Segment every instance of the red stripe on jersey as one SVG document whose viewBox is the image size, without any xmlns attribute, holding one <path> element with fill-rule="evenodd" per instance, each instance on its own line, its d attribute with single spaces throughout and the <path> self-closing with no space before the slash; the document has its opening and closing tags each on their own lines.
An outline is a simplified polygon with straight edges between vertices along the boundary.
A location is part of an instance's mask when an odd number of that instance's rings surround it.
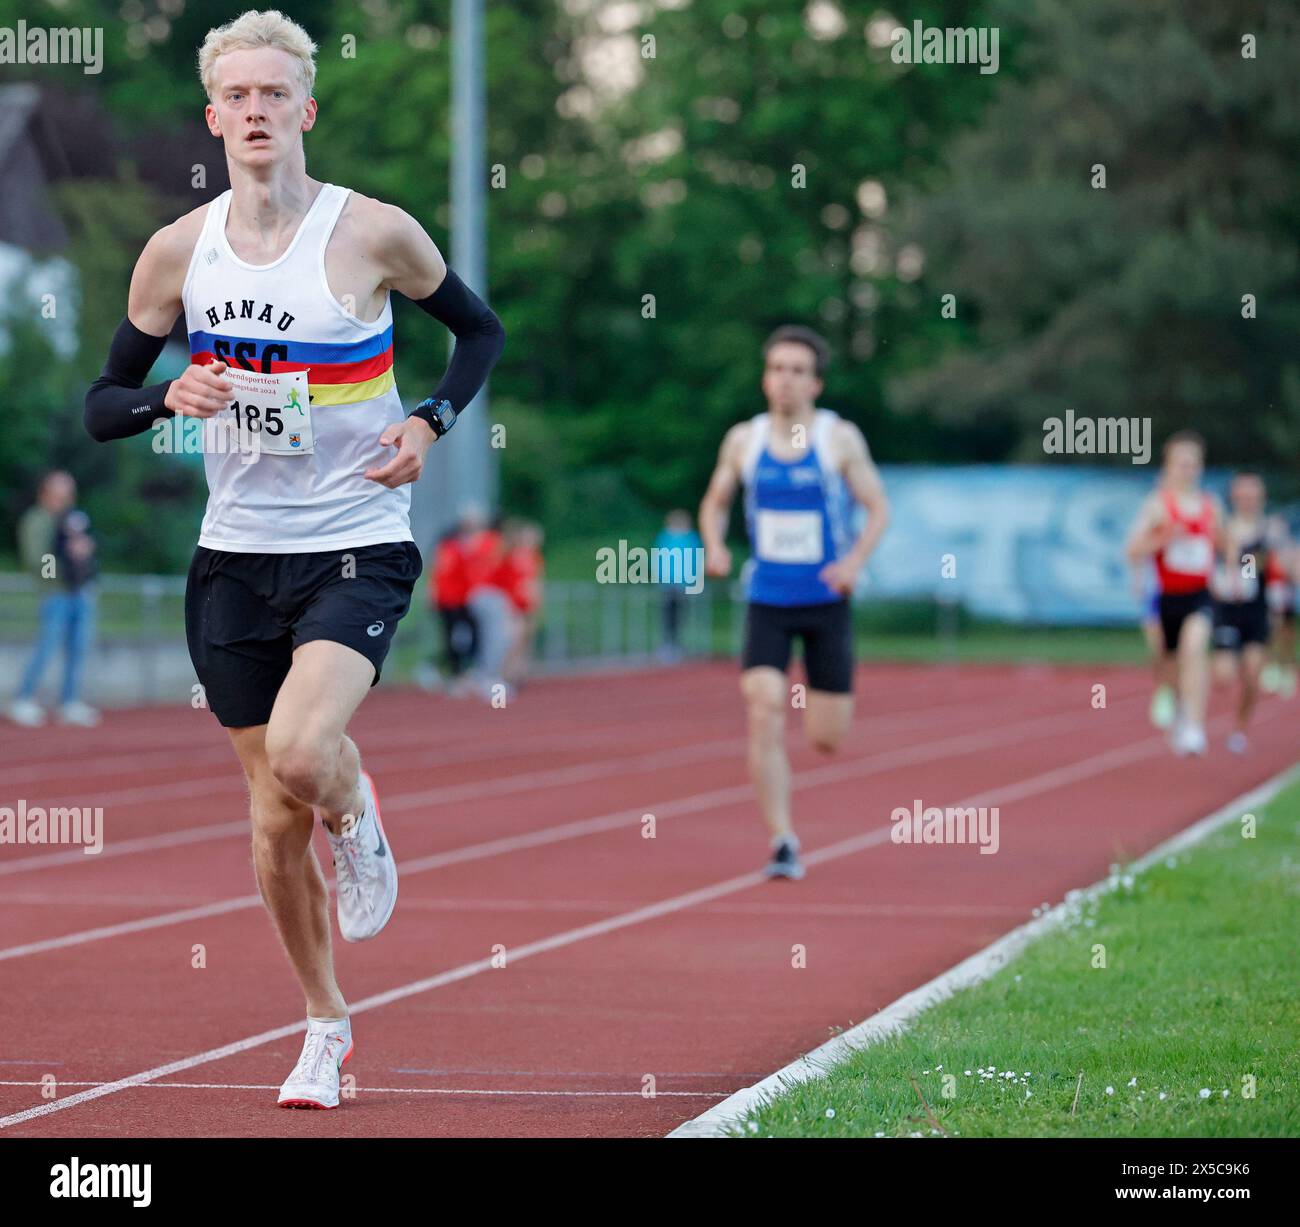
<svg viewBox="0 0 1300 1227">
<path fill-rule="evenodd" d="M 308 368 L 299 362 L 272 360 L 269 374 L 307 369 L 309 373 L 309 383 L 332 384 L 360 383 L 384 374 L 393 366 L 393 346 L 375 357 L 351 363 L 312 363 Z M 217 360 L 229 361 L 210 352 L 192 353 L 191 364 L 204 365 Z"/>
</svg>

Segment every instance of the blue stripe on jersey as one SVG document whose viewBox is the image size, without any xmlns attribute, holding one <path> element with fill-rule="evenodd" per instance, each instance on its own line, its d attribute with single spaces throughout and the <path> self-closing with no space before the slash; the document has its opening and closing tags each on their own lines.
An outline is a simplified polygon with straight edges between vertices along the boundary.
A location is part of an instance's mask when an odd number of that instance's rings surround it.
<svg viewBox="0 0 1300 1227">
<path fill-rule="evenodd" d="M 350 363 L 377 357 L 386 352 L 392 345 L 393 329 L 391 325 L 383 331 L 355 342 L 338 344 L 297 341 L 285 336 L 247 338 L 235 336 L 230 333 L 193 332 L 189 334 L 191 353 L 215 352 L 214 344 L 217 339 L 235 343 L 247 341 L 260 346 L 270 342 L 287 347 L 287 361 L 307 365 L 311 363 Z"/>
</svg>

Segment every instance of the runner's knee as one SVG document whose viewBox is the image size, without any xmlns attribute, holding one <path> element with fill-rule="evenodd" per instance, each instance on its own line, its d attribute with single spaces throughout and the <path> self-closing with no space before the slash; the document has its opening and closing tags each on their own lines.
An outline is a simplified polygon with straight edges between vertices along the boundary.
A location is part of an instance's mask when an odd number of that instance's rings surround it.
<svg viewBox="0 0 1300 1227">
<path fill-rule="evenodd" d="M 303 736 L 274 737 L 268 732 L 266 750 L 269 767 L 276 781 L 290 794 L 302 802 L 316 803 L 328 785 L 330 773 L 338 755 L 337 747 L 332 748 L 319 741 Z"/>
<path fill-rule="evenodd" d="M 766 739 L 779 738 L 783 730 L 785 715 L 785 693 L 782 680 L 763 676 L 745 677 L 742 681 L 742 690 L 745 700 L 751 738 Z"/>
</svg>

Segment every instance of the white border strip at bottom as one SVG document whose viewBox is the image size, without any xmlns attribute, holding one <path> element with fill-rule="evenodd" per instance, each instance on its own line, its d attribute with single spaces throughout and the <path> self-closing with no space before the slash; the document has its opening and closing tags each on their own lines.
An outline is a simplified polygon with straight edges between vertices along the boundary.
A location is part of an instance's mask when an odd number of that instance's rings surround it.
<svg viewBox="0 0 1300 1227">
<path fill-rule="evenodd" d="M 1107 890 L 1109 879 L 1086 888 L 1076 898 L 1015 929 L 946 972 L 756 1084 L 743 1088 L 668 1134 L 667 1138 L 720 1138 L 751 1110 L 785 1089 L 823 1075 L 856 1050 L 903 1030 L 925 1010 L 989 978 L 1033 941 L 1061 923 L 1080 903 Z M 1204 838 L 1220 826 L 1270 801 L 1281 789 L 1300 778 L 1300 764 L 1294 765 L 1170 838 L 1132 864 L 1131 870 L 1136 873 Z"/>
</svg>

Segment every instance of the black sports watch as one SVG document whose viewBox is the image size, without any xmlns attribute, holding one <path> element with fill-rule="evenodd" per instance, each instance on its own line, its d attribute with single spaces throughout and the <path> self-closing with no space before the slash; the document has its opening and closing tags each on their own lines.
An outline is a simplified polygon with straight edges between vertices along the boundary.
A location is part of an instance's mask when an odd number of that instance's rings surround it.
<svg viewBox="0 0 1300 1227">
<path fill-rule="evenodd" d="M 438 438 L 444 436 L 457 419 L 458 414 L 448 399 L 435 400 L 428 397 L 415 408 L 410 416 L 417 416 L 428 423 Z"/>
</svg>

